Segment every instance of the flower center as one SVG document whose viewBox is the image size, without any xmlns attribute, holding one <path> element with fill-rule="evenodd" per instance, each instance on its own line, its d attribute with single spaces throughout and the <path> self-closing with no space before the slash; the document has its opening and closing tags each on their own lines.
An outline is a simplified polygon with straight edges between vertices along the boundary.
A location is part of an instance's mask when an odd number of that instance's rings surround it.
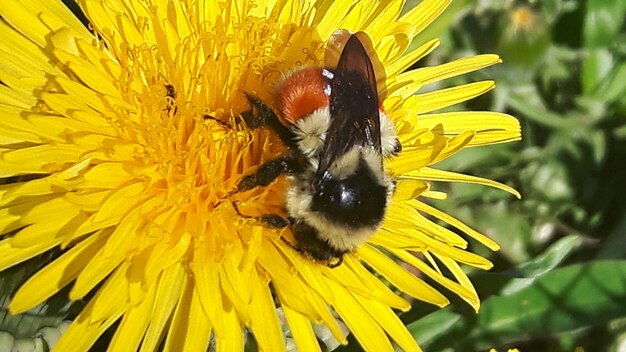
<svg viewBox="0 0 626 352">
<path fill-rule="evenodd" d="M 299 62 L 294 63 L 279 55 L 293 45 L 276 25 L 277 21 L 249 16 L 238 21 L 201 25 L 203 30 L 190 31 L 185 37 L 168 38 L 167 44 L 155 46 L 144 45 L 127 48 L 121 52 L 119 59 L 123 71 L 119 82 L 124 100 L 136 109 L 129 109 L 117 114 L 117 119 L 113 122 L 124 139 L 141 147 L 141 152 L 135 153 L 135 159 L 150 169 L 150 191 L 156 194 L 167 194 L 167 203 L 182 209 L 197 207 L 196 211 L 211 211 L 236 201 L 241 212 L 253 216 L 282 211 L 284 181 L 240 194 L 235 192 L 239 180 L 265 162 L 282 154 L 285 149 L 278 139 L 267 129 L 248 130 L 239 115 L 250 108 L 243 93 L 250 92 L 271 101 L 271 86 L 287 68 L 295 65 L 317 63 L 318 59 L 310 50 L 302 50 Z M 322 47 L 321 42 L 317 42 L 318 53 Z"/>
</svg>

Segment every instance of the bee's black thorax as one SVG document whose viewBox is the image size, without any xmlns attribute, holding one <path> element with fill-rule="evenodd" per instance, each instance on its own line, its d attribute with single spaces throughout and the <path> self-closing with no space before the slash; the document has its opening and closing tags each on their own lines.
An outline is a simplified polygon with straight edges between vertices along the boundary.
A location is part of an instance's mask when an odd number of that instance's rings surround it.
<svg viewBox="0 0 626 352">
<path fill-rule="evenodd" d="M 324 175 L 315 186 L 311 204 L 312 210 L 321 214 L 334 223 L 355 229 L 378 226 L 384 217 L 387 201 L 387 188 L 383 185 L 362 158 L 355 172 L 347 177 L 340 179 L 330 174 Z"/>
</svg>

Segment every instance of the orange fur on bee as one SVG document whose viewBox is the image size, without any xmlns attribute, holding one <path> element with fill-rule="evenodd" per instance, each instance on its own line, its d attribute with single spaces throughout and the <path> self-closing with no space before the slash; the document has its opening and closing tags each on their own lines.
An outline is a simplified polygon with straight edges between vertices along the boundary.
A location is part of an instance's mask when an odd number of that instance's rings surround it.
<svg viewBox="0 0 626 352">
<path fill-rule="evenodd" d="M 323 92 L 326 85 L 325 79 L 322 73 L 322 68 L 318 67 L 308 67 L 303 69 L 295 71 L 289 75 L 276 86 L 276 92 L 278 107 L 283 118 L 291 123 L 295 123 L 300 119 L 309 115 L 316 110 L 329 104 L 329 97 Z"/>
</svg>

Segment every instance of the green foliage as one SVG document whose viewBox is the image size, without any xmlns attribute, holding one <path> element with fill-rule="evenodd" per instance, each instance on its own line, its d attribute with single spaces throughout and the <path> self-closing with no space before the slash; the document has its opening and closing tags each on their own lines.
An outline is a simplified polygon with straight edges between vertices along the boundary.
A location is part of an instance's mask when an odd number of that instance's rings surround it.
<svg viewBox="0 0 626 352">
<path fill-rule="evenodd" d="M 449 193 L 449 199 L 433 204 L 487 234 L 501 243 L 502 250 L 494 254 L 477 247 L 472 249 L 491 258 L 496 267 L 489 273 L 472 273 L 472 279 L 484 302 L 477 316 L 460 303 L 439 311 L 418 307 L 402 316 L 413 334 L 427 351 L 484 351 L 494 347 L 500 351 L 515 347 L 523 351 L 573 351 L 577 346 L 589 351 L 618 351 L 626 336 L 626 261 L 618 260 L 626 255 L 626 110 L 626 1 L 591 0 L 503 1 L 478 0 L 457 6 L 447 18 L 452 19 L 437 35 L 447 42 L 422 65 L 427 65 L 473 54 L 493 52 L 501 55 L 504 63 L 486 72 L 499 85 L 492 95 L 468 102 L 467 108 L 474 110 L 498 110 L 516 116 L 522 124 L 524 141 L 507 145 L 467 150 L 439 164 L 440 168 L 493 178 L 517 188 L 524 195 L 522 200 L 478 186 L 459 184 L 438 186 Z M 450 86 L 485 78 L 484 72 L 447 81 Z"/>
<path fill-rule="evenodd" d="M 484 301 L 480 313 L 476 316 L 455 312 L 451 309 L 440 310 L 408 325 L 412 333 L 417 336 L 426 336 L 422 341 L 423 347 L 429 351 L 437 351 L 451 349 L 455 351 L 486 350 L 493 346 L 511 347 L 520 345 L 529 338 L 540 339 L 577 330 L 587 329 L 610 320 L 626 316 L 626 307 L 623 303 L 623 296 L 626 289 L 626 261 L 597 261 L 558 268 L 538 276 L 527 286 L 513 293 L 493 295 Z M 586 349 L 596 351 L 599 345 L 582 343 Z M 561 342 L 559 350 L 567 350 Z"/>
</svg>

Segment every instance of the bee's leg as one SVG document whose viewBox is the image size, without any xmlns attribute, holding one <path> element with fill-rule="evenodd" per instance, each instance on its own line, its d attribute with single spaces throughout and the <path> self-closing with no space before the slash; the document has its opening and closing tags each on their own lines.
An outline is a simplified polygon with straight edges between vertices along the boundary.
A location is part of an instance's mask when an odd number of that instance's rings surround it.
<svg viewBox="0 0 626 352">
<path fill-rule="evenodd" d="M 336 260 L 332 260 L 327 263 L 327 266 L 332 269 L 340 266 L 343 262 L 343 256 L 339 257 L 334 259 Z"/>
<path fill-rule="evenodd" d="M 279 215 L 275 214 L 267 214 L 260 217 L 259 220 L 264 223 L 267 227 L 274 228 L 283 228 L 287 227 L 291 225 L 291 223 L 288 218 L 285 218 Z"/>
<path fill-rule="evenodd" d="M 286 238 L 282 237 L 280 238 L 285 244 L 299 253 L 304 257 L 313 261 L 327 266 L 332 269 L 340 266 L 343 262 L 343 254 L 339 256 L 335 257 L 330 257 L 321 259 L 317 258 L 315 253 L 311 253 L 308 248 L 303 248 L 290 242 Z M 293 223 L 290 223 L 291 226 Z"/>
<path fill-rule="evenodd" d="M 268 214 L 258 217 L 249 216 L 244 214 L 239 210 L 237 202 L 232 202 L 233 206 L 235 210 L 239 216 L 244 218 L 255 219 L 261 222 L 265 226 L 269 228 L 283 228 L 291 225 L 291 222 L 289 218 L 285 218 L 277 214 Z"/>
<path fill-rule="evenodd" d="M 343 263 L 343 255 L 348 252 L 344 250 L 340 250 L 329 244 L 327 240 L 320 237 L 318 230 L 303 221 L 295 221 L 292 232 L 294 236 L 296 245 L 290 244 L 290 246 L 298 251 L 304 256 L 313 260 L 314 261 L 332 268 L 337 267 Z"/>
<path fill-rule="evenodd" d="M 208 114 L 203 114 L 202 118 L 204 121 L 208 121 L 209 120 L 214 122 L 221 126 L 222 128 L 226 129 L 230 129 L 231 127 L 228 123 L 217 118 Z"/>
<path fill-rule="evenodd" d="M 251 112 L 245 112 L 241 115 L 245 122 L 250 128 L 267 127 L 274 131 L 285 145 L 290 148 L 297 148 L 296 136 L 289 128 L 283 125 L 271 108 L 264 103 L 258 98 L 248 93 L 244 93 L 253 109 Z"/>
<path fill-rule="evenodd" d="M 273 159 L 261 165 L 253 174 L 243 177 L 239 182 L 237 186 L 237 192 L 245 191 L 253 188 L 257 186 L 266 186 L 269 184 L 279 176 L 283 174 L 290 174 L 299 171 L 301 167 L 295 158 L 288 156 L 284 156 L 279 158 Z"/>
</svg>

